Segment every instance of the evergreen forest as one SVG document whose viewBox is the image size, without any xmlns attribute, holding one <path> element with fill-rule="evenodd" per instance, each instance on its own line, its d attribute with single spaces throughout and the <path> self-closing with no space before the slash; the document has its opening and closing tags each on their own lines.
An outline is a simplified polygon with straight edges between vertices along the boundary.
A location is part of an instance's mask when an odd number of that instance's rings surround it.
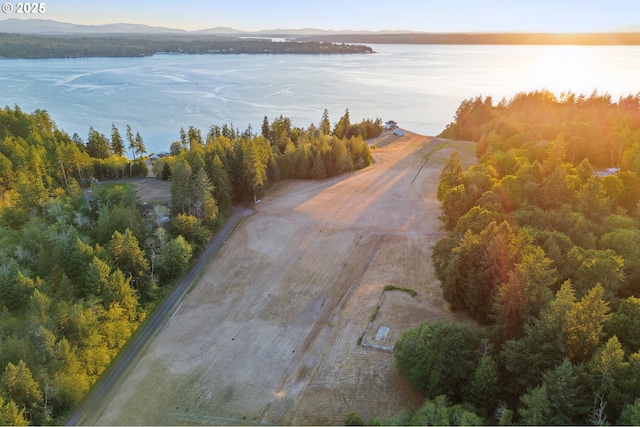
<svg viewBox="0 0 640 427">
<path fill-rule="evenodd" d="M 266 116 L 258 135 L 249 128 L 242 132 L 229 125 L 212 126 L 205 135 L 197 128 L 180 129 L 180 138 L 171 145 L 171 154 L 149 165 L 143 137 L 128 126 L 123 132 L 113 125 L 109 136 L 90 128 L 86 138 L 60 130 L 45 110 L 26 113 L 17 106 L 0 110 L 0 425 L 60 424 L 77 405 L 128 340 L 183 274 L 193 255 L 206 246 L 212 233 L 223 223 L 236 203 L 250 203 L 265 194 L 270 184 L 282 178 L 322 179 L 370 165 L 371 155 L 365 139 L 380 135 L 382 128 L 380 119 L 351 123 L 348 111 L 332 126 L 326 109 L 319 123 L 305 128 L 294 127 L 289 119 L 281 116 L 270 122 Z M 107 179 L 147 176 L 151 167 L 158 179 L 169 180 L 170 205 L 157 204 L 150 210 L 144 210 L 132 184 Z"/>
<path fill-rule="evenodd" d="M 413 414 L 403 412 L 389 420 L 371 419 L 370 424 L 439 425 L 459 424 L 582 425 L 640 425 L 640 94 L 613 101 L 609 95 L 595 92 L 589 96 L 564 93 L 558 97 L 545 90 L 519 94 L 495 104 L 489 96 L 463 101 L 441 137 L 476 141 L 478 163 L 464 169 L 457 152 L 451 155 L 441 173 L 436 197 L 441 201 L 441 219 L 448 234 L 433 246 L 432 259 L 444 296 L 452 310 L 464 310 L 475 322 L 475 326 L 447 321 L 427 323 L 405 331 L 395 347 L 395 366 L 413 387 L 425 393 L 425 405 Z M 350 414 L 344 423 L 363 423 L 357 414 Z"/>
<path fill-rule="evenodd" d="M 195 36 L 158 34 L 151 35 L 139 34 L 99 34 L 77 35 L 33 35 L 0 33 L 0 57 L 9 58 L 70 58 L 93 57 L 138 57 L 149 56 L 160 53 L 185 54 L 345 54 L 372 53 L 372 47 L 359 44 L 334 43 L 326 41 L 297 41 L 291 40 L 274 42 L 270 39 L 260 38 L 245 38 L 199 35 Z"/>
</svg>

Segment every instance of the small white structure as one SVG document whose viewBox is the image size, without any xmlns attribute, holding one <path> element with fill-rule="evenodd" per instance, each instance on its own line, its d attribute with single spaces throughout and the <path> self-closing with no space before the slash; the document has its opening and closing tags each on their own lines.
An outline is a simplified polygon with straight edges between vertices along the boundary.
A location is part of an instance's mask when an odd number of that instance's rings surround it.
<svg viewBox="0 0 640 427">
<path fill-rule="evenodd" d="M 388 121 L 384 123 L 386 124 L 384 126 L 386 130 L 391 130 L 397 128 L 397 124 L 395 121 L 391 120 Z"/>
<path fill-rule="evenodd" d="M 598 174 L 601 177 L 618 174 L 617 173 L 619 172 L 620 168 L 607 168 L 607 169 L 603 171 L 599 171 Z"/>
<path fill-rule="evenodd" d="M 390 331 L 390 328 L 385 326 L 381 326 L 377 334 L 375 339 L 376 341 L 385 342 L 387 338 Z"/>
</svg>

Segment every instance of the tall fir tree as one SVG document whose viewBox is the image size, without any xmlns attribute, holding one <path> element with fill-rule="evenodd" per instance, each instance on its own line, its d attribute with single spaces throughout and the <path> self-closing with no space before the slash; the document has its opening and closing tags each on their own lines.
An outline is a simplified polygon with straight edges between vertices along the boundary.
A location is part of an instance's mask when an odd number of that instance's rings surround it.
<svg viewBox="0 0 640 427">
<path fill-rule="evenodd" d="M 115 123 L 112 123 L 111 142 L 111 150 L 114 155 L 119 156 L 123 156 L 125 152 L 124 142 L 117 127 L 116 127 Z"/>
</svg>

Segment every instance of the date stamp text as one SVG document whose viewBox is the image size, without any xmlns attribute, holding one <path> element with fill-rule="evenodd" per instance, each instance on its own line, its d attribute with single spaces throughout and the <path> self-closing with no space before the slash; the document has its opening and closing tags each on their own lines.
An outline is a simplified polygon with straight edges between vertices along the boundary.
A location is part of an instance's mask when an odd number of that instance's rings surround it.
<svg viewBox="0 0 640 427">
<path fill-rule="evenodd" d="M 46 3 L 42 2 L 38 3 L 18 3 L 4 2 L 1 7 L 2 12 L 6 14 L 44 14 L 46 11 Z"/>
</svg>

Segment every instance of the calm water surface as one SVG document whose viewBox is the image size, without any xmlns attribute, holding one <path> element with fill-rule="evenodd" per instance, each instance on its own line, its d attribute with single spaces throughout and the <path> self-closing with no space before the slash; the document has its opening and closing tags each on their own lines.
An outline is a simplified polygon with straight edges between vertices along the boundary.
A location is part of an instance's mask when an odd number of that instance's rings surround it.
<svg viewBox="0 0 640 427">
<path fill-rule="evenodd" d="M 396 120 L 403 128 L 429 135 L 438 134 L 451 121 L 461 101 L 478 95 L 491 96 L 498 102 L 502 97 L 510 98 L 518 92 L 546 88 L 558 94 L 565 90 L 590 95 L 594 89 L 611 94 L 613 99 L 640 92 L 640 46 L 504 46 L 372 45 L 377 53 L 369 55 L 165 55 L 142 58 L 26 59 L 0 59 L 0 105 L 19 105 L 23 110 L 46 109 L 60 128 L 86 138 L 90 125 L 109 136 L 112 121 L 124 132 L 127 123 L 142 134 L 149 151 L 167 150 L 171 142 L 178 139 L 180 127 L 196 126 L 206 132 L 211 125 L 232 123 L 242 131 L 250 124 L 257 133 L 265 115 L 272 119 L 281 114 L 292 119 L 294 125 L 305 127 L 312 123 L 318 123 L 325 107 L 329 110 L 331 120 L 334 124 L 348 107 L 352 121 L 377 117 Z"/>
</svg>

